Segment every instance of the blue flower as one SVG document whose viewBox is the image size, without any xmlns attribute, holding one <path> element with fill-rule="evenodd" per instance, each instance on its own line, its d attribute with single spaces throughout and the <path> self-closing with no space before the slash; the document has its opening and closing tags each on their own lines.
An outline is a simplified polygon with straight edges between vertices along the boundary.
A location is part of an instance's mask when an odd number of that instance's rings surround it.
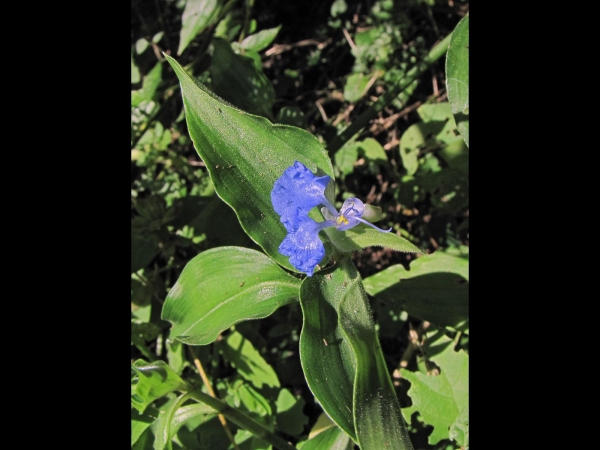
<svg viewBox="0 0 600 450">
<path fill-rule="evenodd" d="M 293 165 L 286 169 L 282 175 L 275 183 L 271 195 L 271 202 L 281 221 L 288 233 L 278 249 L 281 254 L 289 257 L 290 265 L 312 277 L 315 268 L 325 255 L 324 246 L 318 236 L 320 230 L 332 226 L 341 231 L 347 230 L 361 223 L 368 225 L 382 232 L 389 232 L 393 229 L 382 230 L 361 217 L 365 214 L 365 206 L 362 201 L 356 198 L 347 198 L 339 213 L 325 196 L 325 190 L 331 179 L 328 175 L 316 177 L 306 166 L 296 160 Z M 324 205 L 321 211 L 326 220 L 318 223 L 308 216 L 309 211 L 317 205 Z"/>
</svg>

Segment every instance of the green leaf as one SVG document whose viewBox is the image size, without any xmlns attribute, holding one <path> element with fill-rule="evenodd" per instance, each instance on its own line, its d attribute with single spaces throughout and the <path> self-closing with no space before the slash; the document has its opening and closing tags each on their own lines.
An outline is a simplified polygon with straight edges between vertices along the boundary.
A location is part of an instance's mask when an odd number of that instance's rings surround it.
<svg viewBox="0 0 600 450">
<path fill-rule="evenodd" d="M 448 98 L 451 104 L 458 130 L 461 134 L 468 147 L 469 143 L 469 120 L 468 116 L 469 110 L 469 15 L 466 15 L 458 24 L 452 34 L 451 40 L 448 48 L 446 60 L 446 82 L 448 93 Z"/>
<path fill-rule="evenodd" d="M 290 125 L 295 127 L 304 128 L 306 127 L 306 119 L 304 114 L 301 109 L 296 106 L 285 106 L 279 110 L 276 122 L 281 124 Z"/>
<path fill-rule="evenodd" d="M 361 73 L 354 73 L 349 76 L 344 87 L 344 98 L 349 102 L 355 102 L 359 100 L 363 97 L 366 92 L 367 85 L 369 84 L 370 76 L 365 75 Z"/>
<path fill-rule="evenodd" d="M 318 434 L 301 445 L 297 446 L 303 450 L 351 450 L 354 448 L 354 444 L 350 437 L 338 427 L 334 426 Z"/>
<path fill-rule="evenodd" d="M 429 444 L 434 445 L 441 440 L 450 438 L 449 430 L 451 426 L 458 444 L 463 448 L 468 438 L 468 405 L 469 359 L 467 354 L 462 350 L 458 352 L 454 351 L 451 339 L 438 332 L 428 333 L 428 339 L 425 349 L 426 354 L 432 354 L 435 350 L 439 353 L 430 356 L 430 360 L 436 363 L 440 369 L 439 375 L 428 375 L 418 372 L 411 372 L 405 369 L 401 369 L 401 375 L 411 383 L 408 393 L 412 400 L 413 406 L 401 410 L 408 421 L 414 412 L 418 411 L 425 423 L 433 426 L 434 430 L 428 439 Z M 458 430 L 467 430 L 465 434 L 458 433 Z M 432 338 L 437 334 L 438 338 Z"/>
<path fill-rule="evenodd" d="M 241 43 L 240 47 L 246 50 L 250 50 L 255 52 L 259 52 L 264 49 L 271 44 L 277 35 L 281 28 L 281 24 L 280 26 L 274 28 L 262 30 L 259 32 L 246 37 Z"/>
<path fill-rule="evenodd" d="M 334 155 L 334 160 L 336 166 L 344 176 L 352 173 L 354 169 L 354 164 L 358 157 L 358 145 L 354 142 L 348 142 L 337 152 Z"/>
<path fill-rule="evenodd" d="M 388 160 L 385 151 L 379 142 L 372 138 L 367 138 L 357 143 L 360 153 L 364 155 L 368 160 L 375 162 L 379 164 L 388 164 Z"/>
<path fill-rule="evenodd" d="M 251 342 L 246 339 L 238 332 L 234 331 L 225 339 L 220 341 L 219 348 L 225 359 L 229 361 L 236 368 L 238 373 L 246 380 L 253 384 L 256 388 L 260 389 L 265 385 L 271 387 L 280 387 L 279 381 L 275 372 L 254 347 Z"/>
<path fill-rule="evenodd" d="M 399 405 L 385 364 L 360 277 L 349 256 L 345 254 L 334 268 L 306 278 L 302 285 L 300 300 L 304 315 L 304 323 L 300 339 L 300 356 L 307 383 L 324 410 L 335 423 L 360 444 L 362 450 L 387 448 L 412 449 L 400 411 Z"/>
<path fill-rule="evenodd" d="M 134 60 L 133 51 L 131 53 L 131 84 L 135 84 L 139 82 L 141 78 L 140 75 L 139 69 L 136 64 Z"/>
<path fill-rule="evenodd" d="M 365 290 L 371 295 L 381 300 L 393 302 L 413 316 L 423 320 L 429 321 L 441 327 L 448 326 L 463 331 L 468 330 L 469 309 L 468 304 L 468 259 L 439 252 L 421 257 L 411 262 L 409 272 L 401 265 L 394 265 L 364 280 Z"/>
<path fill-rule="evenodd" d="M 308 422 L 308 417 L 304 415 L 303 410 L 305 402 L 300 396 L 296 397 L 287 389 L 282 389 L 280 392 L 276 402 L 277 410 L 276 419 L 277 429 L 293 436 L 298 436 L 302 434 L 304 429 L 304 425 Z"/>
<path fill-rule="evenodd" d="M 151 101 L 162 79 L 162 65 L 160 60 L 144 78 L 143 80 L 142 89 L 131 91 L 131 108 L 135 107 L 141 104 L 142 101 Z"/>
<path fill-rule="evenodd" d="M 222 0 L 187 0 L 181 19 L 182 21 L 182 27 L 180 33 L 180 42 L 177 52 L 177 56 L 181 54 L 193 39 L 207 27 L 212 24 L 219 14 L 221 7 Z"/>
<path fill-rule="evenodd" d="M 218 195 L 233 208 L 244 230 L 267 254 L 281 265 L 293 271 L 298 272 L 289 262 L 288 258 L 278 253 L 278 248 L 287 233 L 271 203 L 270 196 L 274 183 L 295 160 L 301 162 L 312 171 L 320 175 L 327 174 L 333 178 L 333 168 L 327 153 L 317 138 L 301 129 L 284 125 L 273 125 L 266 119 L 245 113 L 223 103 L 190 77 L 175 60 L 166 56 L 180 80 L 189 132 L 198 153 L 205 163 Z"/>
<path fill-rule="evenodd" d="M 131 397 L 132 406 L 137 409 L 142 414 L 147 406 L 155 400 L 167 394 L 176 390 L 187 390 L 187 385 L 167 364 L 162 361 L 150 363 L 140 359 L 136 361 L 132 364 L 132 370 L 134 370 L 138 378 Z"/>
<path fill-rule="evenodd" d="M 275 97 L 275 91 L 270 81 L 261 70 L 257 69 L 253 59 L 247 56 L 235 54 L 229 43 L 222 39 L 216 38 L 212 41 L 214 49 L 210 69 L 214 93 L 246 112 L 272 119 L 272 108 Z"/>
<path fill-rule="evenodd" d="M 406 239 L 392 232 L 388 233 L 383 233 L 363 224 L 361 224 L 347 231 L 338 231 L 335 227 L 326 228 L 325 232 L 333 244 L 339 251 L 344 253 L 359 250 L 372 246 L 386 247 L 398 251 L 407 252 L 424 253 L 419 248 Z"/>
<path fill-rule="evenodd" d="M 348 281 L 339 291 L 345 290 L 339 306 L 339 323 L 355 354 L 356 360 L 356 371 L 353 398 L 356 433 L 361 450 L 378 450 L 384 448 L 406 450 L 413 449 L 408 434 L 378 339 L 369 307 L 369 303 L 364 290 L 360 276 L 349 255 L 345 255 L 338 264 Z"/>
<path fill-rule="evenodd" d="M 267 317 L 281 306 L 297 300 L 300 281 L 287 273 L 265 255 L 257 251 L 239 247 L 221 247 L 205 251 L 191 260 L 184 268 L 179 278 L 167 296 L 162 311 L 162 318 L 173 323 L 170 336 L 190 345 L 204 345 L 213 342 L 220 332 L 240 321 Z"/>
<path fill-rule="evenodd" d="M 138 440 L 142 434 L 154 421 L 158 415 L 158 411 L 152 407 L 148 407 L 144 414 L 140 414 L 136 409 L 132 408 L 131 411 L 131 445 L 133 446 Z"/>
</svg>

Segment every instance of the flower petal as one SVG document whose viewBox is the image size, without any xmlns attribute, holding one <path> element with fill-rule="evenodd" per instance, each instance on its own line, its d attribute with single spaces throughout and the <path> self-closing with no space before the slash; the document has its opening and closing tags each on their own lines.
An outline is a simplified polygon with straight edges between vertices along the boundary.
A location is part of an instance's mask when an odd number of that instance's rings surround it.
<svg viewBox="0 0 600 450">
<path fill-rule="evenodd" d="M 309 276 L 312 276 L 316 265 L 324 258 L 325 254 L 324 246 L 318 236 L 319 231 L 323 227 L 318 223 L 307 216 L 299 223 L 295 232 L 289 232 L 279 247 L 279 253 L 288 257 L 291 264 L 297 269 L 305 273 Z"/>
</svg>

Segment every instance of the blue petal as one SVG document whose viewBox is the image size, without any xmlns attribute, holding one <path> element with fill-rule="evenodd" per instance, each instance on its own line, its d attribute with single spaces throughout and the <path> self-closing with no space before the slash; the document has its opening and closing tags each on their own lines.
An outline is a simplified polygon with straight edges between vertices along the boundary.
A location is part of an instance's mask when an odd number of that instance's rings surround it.
<svg viewBox="0 0 600 450">
<path fill-rule="evenodd" d="M 305 216 L 314 207 L 322 203 L 325 198 L 324 193 L 326 187 L 330 180 L 329 176 L 316 177 L 308 168 L 296 160 L 293 165 L 286 169 L 280 178 L 275 182 L 274 187 L 271 193 L 271 200 L 274 210 L 280 215 L 281 221 L 289 233 L 297 230 L 301 217 Z"/>
<path fill-rule="evenodd" d="M 308 276 L 312 276 L 316 265 L 324 258 L 325 254 L 324 246 L 318 236 L 319 230 L 324 227 L 307 216 L 299 222 L 295 232 L 289 232 L 279 248 L 279 253 L 289 257 L 290 264 L 300 271 L 305 272 Z"/>
</svg>

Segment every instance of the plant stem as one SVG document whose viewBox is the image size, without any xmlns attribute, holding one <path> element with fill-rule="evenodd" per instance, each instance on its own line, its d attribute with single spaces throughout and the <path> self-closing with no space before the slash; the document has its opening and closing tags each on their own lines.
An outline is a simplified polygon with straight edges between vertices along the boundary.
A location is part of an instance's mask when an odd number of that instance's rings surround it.
<svg viewBox="0 0 600 450">
<path fill-rule="evenodd" d="M 422 63 L 412 68 L 401 81 L 390 90 L 383 95 L 350 125 L 333 139 L 327 147 L 331 156 L 356 134 L 362 130 L 382 109 L 390 103 L 416 79 L 422 74 L 436 61 L 446 53 L 452 34 L 449 34 L 431 50 Z"/>
<path fill-rule="evenodd" d="M 200 361 L 193 350 L 192 346 L 188 346 L 189 351 L 203 381 L 209 393 L 213 398 L 217 399 L 216 395 Z M 227 435 L 235 450 L 240 450 L 236 442 L 235 441 L 230 429 L 225 418 L 222 414 L 218 414 L 218 417 Z"/>
<path fill-rule="evenodd" d="M 270 443 L 275 447 L 281 450 L 297 450 L 294 446 L 280 437 L 270 431 L 265 427 L 239 411 L 231 407 L 223 401 L 214 398 L 209 395 L 198 390 L 190 392 L 191 397 L 209 406 L 225 416 L 225 417 L 253 434 Z"/>
</svg>

